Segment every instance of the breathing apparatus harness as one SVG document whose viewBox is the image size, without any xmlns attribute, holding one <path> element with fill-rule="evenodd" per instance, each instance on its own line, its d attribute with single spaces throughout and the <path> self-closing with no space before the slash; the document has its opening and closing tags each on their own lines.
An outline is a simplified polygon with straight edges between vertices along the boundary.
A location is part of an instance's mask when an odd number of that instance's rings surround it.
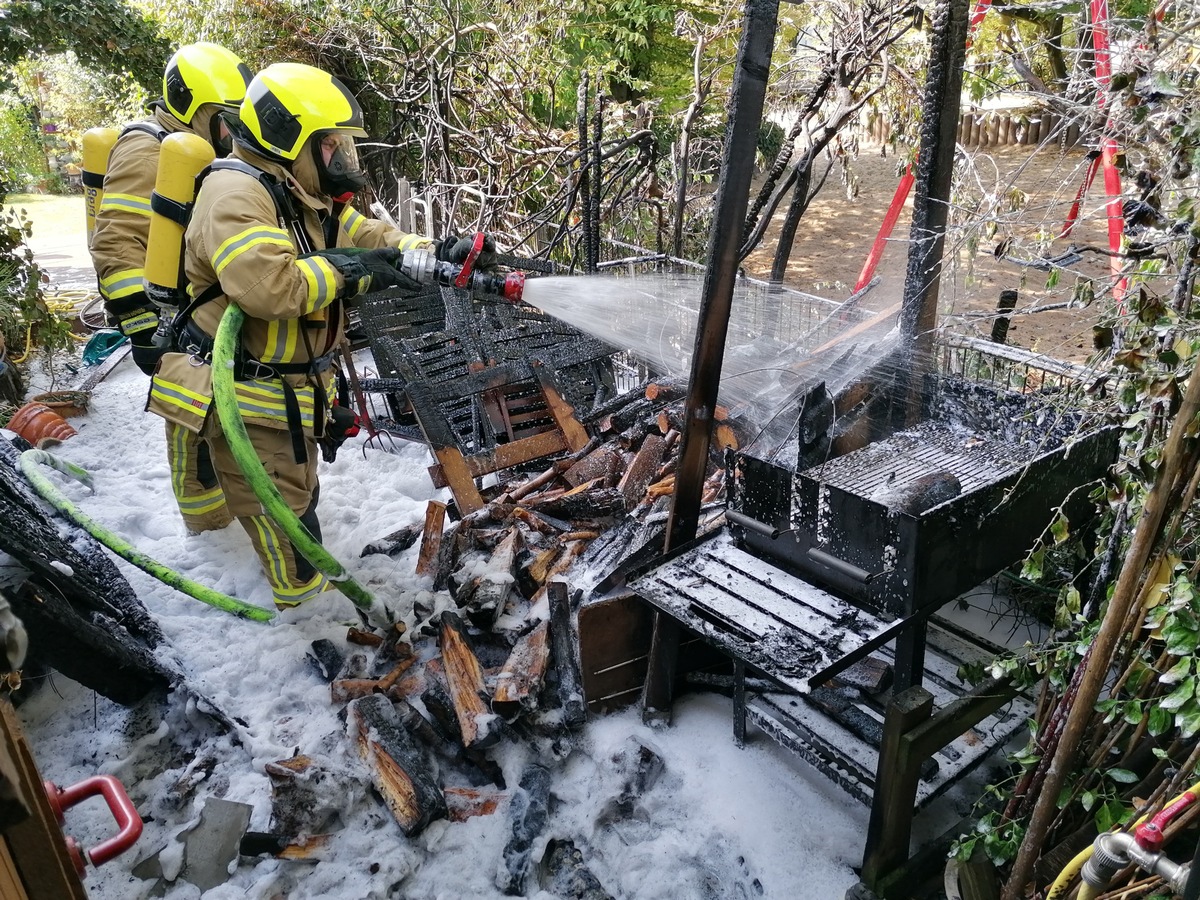
<svg viewBox="0 0 1200 900">
<path fill-rule="evenodd" d="M 306 318 L 302 323 L 301 332 L 309 359 L 300 363 L 265 363 L 246 354 L 239 341 L 234 360 L 234 378 L 238 381 L 279 377 L 282 385 L 289 433 L 296 463 L 307 461 L 307 446 L 304 438 L 300 408 L 294 389 L 284 375 L 311 375 L 315 393 L 314 421 L 322 422 L 330 404 L 321 377 L 334 363 L 336 348 L 320 356 L 315 355 L 306 329 L 313 326 Z M 207 175 L 216 170 L 236 171 L 258 180 L 271 196 L 280 222 L 293 236 L 301 255 L 312 253 L 314 249 L 298 211 L 286 189 L 274 176 L 240 159 L 227 158 L 215 161 L 197 176 L 196 194 Z M 216 281 L 194 298 L 168 323 L 169 333 L 163 343 L 211 365 L 214 339 L 193 322 L 194 310 L 222 295 L 222 286 Z M 189 205 L 165 201 L 154 210 L 186 225 L 194 206 L 194 199 Z M 327 244 L 336 242 L 339 208 L 335 205 L 334 213 L 323 224 Z"/>
</svg>

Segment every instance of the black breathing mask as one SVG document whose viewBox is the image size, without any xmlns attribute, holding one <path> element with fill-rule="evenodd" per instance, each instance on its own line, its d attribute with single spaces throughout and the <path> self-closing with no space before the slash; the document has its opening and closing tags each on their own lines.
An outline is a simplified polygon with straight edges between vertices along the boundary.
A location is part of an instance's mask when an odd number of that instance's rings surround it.
<svg viewBox="0 0 1200 900">
<path fill-rule="evenodd" d="M 366 179 L 360 167 L 353 138 L 347 134 L 336 132 L 327 132 L 312 142 L 320 186 L 323 192 L 337 200 L 344 202 L 366 185 Z"/>
</svg>

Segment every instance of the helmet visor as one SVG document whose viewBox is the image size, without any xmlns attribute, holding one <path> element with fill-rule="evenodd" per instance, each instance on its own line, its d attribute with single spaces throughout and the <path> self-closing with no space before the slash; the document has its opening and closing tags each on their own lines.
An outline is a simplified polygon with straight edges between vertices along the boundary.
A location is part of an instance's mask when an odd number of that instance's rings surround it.
<svg viewBox="0 0 1200 900">
<path fill-rule="evenodd" d="M 210 120 L 211 142 L 218 157 L 223 158 L 229 155 L 232 149 L 233 141 L 231 122 L 236 121 L 237 115 L 235 111 L 228 109 L 220 109 Z"/>
<path fill-rule="evenodd" d="M 366 179 L 360 167 L 358 156 L 353 137 L 345 132 L 328 131 L 315 134 L 313 140 L 314 151 L 316 155 L 317 168 L 323 190 L 335 197 L 356 192 L 366 185 Z"/>
</svg>

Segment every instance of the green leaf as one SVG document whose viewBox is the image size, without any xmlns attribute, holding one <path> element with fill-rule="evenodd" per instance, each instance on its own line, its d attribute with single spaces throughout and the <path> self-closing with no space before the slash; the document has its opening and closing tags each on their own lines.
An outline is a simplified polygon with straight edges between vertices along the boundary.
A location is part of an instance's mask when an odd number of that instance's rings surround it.
<svg viewBox="0 0 1200 900">
<path fill-rule="evenodd" d="M 1105 775 L 1112 780 L 1122 784 L 1132 784 L 1139 780 L 1138 776 L 1130 770 L 1121 768 L 1114 768 L 1105 771 Z"/>
<path fill-rule="evenodd" d="M 1190 674 L 1192 669 L 1193 661 L 1192 656 L 1185 656 L 1180 660 L 1166 672 L 1159 676 L 1159 681 L 1164 684 L 1174 684 L 1179 682 Z"/>
<path fill-rule="evenodd" d="M 1196 680 L 1194 676 L 1188 676 L 1173 692 L 1159 702 L 1160 707 L 1167 710 L 1173 710 L 1181 708 L 1184 704 L 1193 699 L 1195 695 Z"/>
<path fill-rule="evenodd" d="M 1164 628 L 1163 635 L 1167 642 L 1167 650 L 1169 654 L 1182 657 L 1193 653 L 1197 647 L 1199 637 L 1195 630 L 1186 627 L 1179 623 L 1174 623 Z"/>
<path fill-rule="evenodd" d="M 1179 727 L 1182 737 L 1186 739 L 1190 738 L 1200 731 L 1200 706 L 1194 701 L 1181 708 L 1175 717 L 1175 724 Z"/>
<path fill-rule="evenodd" d="M 1068 539 L 1070 532 L 1068 520 L 1063 516 L 1059 514 L 1051 525 L 1051 530 L 1056 546 L 1061 544 Z"/>
<path fill-rule="evenodd" d="M 1148 732 L 1151 736 L 1158 736 L 1167 732 L 1172 726 L 1173 722 L 1173 718 L 1170 711 L 1163 709 L 1159 704 L 1153 704 L 1150 710 L 1149 719 L 1147 728 Z"/>
<path fill-rule="evenodd" d="M 1080 801 L 1085 811 L 1091 811 L 1094 806 L 1098 796 L 1095 791 L 1085 790 L 1081 796 Z"/>
<path fill-rule="evenodd" d="M 1045 552 L 1045 548 L 1041 547 L 1026 558 L 1021 571 L 1021 577 L 1033 581 L 1039 581 L 1042 577 Z"/>
<path fill-rule="evenodd" d="M 1120 800 L 1109 800 L 1097 809 L 1093 819 L 1099 832 L 1107 832 L 1115 825 L 1127 818 L 1130 812 Z"/>
</svg>

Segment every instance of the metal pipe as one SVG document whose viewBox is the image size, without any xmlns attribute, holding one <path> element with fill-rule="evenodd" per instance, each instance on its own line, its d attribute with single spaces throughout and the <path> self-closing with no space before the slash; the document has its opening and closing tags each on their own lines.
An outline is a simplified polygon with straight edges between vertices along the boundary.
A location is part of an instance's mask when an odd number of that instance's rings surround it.
<svg viewBox="0 0 1200 900">
<path fill-rule="evenodd" d="M 1126 832 L 1108 832 L 1098 836 L 1093 844 L 1094 852 L 1084 865 L 1080 874 L 1084 883 L 1090 887 L 1094 895 L 1104 891 L 1116 873 L 1131 863 L 1165 880 L 1172 894 L 1184 893 L 1189 879 L 1189 868 L 1174 862 L 1161 853 L 1143 849 L 1133 834 Z"/>
<path fill-rule="evenodd" d="M 774 527 L 732 509 L 727 509 L 724 516 L 730 522 L 741 527 L 767 537 L 773 540 L 778 538 L 782 532 L 779 528 Z"/>
</svg>

